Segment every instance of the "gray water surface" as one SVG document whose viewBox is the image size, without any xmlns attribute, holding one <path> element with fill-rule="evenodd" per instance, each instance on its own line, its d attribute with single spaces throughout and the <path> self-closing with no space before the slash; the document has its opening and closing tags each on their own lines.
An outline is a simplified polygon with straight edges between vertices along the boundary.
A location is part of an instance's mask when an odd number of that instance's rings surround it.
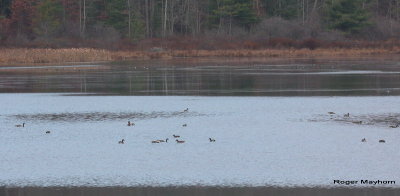
<svg viewBox="0 0 400 196">
<path fill-rule="evenodd" d="M 222 96 L 353 96 L 400 95 L 400 68 L 399 60 L 392 59 L 292 59 L 233 58 L 229 59 L 184 58 L 180 59 L 160 60 L 142 60 L 126 62 L 119 62 L 81 65 L 27 65 L 16 67 L 6 66 L 0 67 L 0 92 L 53 92 L 80 93 L 102 95 L 181 95 Z"/>
</svg>

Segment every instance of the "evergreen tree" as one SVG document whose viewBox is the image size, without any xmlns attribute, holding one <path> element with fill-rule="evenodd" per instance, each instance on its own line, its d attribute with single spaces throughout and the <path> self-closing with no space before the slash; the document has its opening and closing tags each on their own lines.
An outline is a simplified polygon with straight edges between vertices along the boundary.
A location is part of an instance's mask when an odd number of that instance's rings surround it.
<svg viewBox="0 0 400 196">
<path fill-rule="evenodd" d="M 34 30 L 36 34 L 42 36 L 46 37 L 50 37 L 53 35 L 60 29 L 62 17 L 62 6 L 60 2 L 55 0 L 42 0 L 37 6 L 36 11 L 36 15 L 34 19 L 34 23 L 35 27 Z"/>
<path fill-rule="evenodd" d="M 368 18 L 369 20 L 369 15 L 365 9 L 363 9 L 362 2 L 361 0 L 337 0 L 327 8 L 329 9 L 327 18 L 329 23 L 330 28 L 340 30 L 347 33 L 356 33 L 360 31 L 364 27 L 369 25 Z"/>
</svg>

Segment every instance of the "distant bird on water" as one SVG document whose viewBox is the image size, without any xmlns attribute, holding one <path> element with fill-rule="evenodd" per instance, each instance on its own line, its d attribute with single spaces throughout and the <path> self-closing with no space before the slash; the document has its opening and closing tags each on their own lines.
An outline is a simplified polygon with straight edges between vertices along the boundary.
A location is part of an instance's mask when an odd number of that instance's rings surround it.
<svg viewBox="0 0 400 196">
<path fill-rule="evenodd" d="M 350 117 L 350 114 L 348 113 L 343 115 L 345 116 L 343 117 Z"/>
<path fill-rule="evenodd" d="M 124 140 L 125 141 L 123 138 L 122 140 L 117 143 L 120 144 L 124 144 Z"/>
<path fill-rule="evenodd" d="M 328 114 L 335 114 L 335 112 L 328 112 Z"/>
<path fill-rule="evenodd" d="M 187 124 L 183 124 L 182 127 L 187 127 Z"/>
<path fill-rule="evenodd" d="M 354 121 L 351 123 L 358 124 L 362 124 L 362 121 Z"/>
<path fill-rule="evenodd" d="M 24 127 L 25 123 L 23 123 L 21 124 L 15 125 L 15 127 Z"/>
<path fill-rule="evenodd" d="M 181 136 L 177 135 L 174 134 L 173 137 L 175 138 L 179 138 Z"/>
<path fill-rule="evenodd" d="M 362 142 L 366 142 L 366 138 L 364 138 L 360 141 Z"/>
<path fill-rule="evenodd" d="M 176 139 L 176 142 L 179 143 L 185 143 L 185 141 Z"/>
<path fill-rule="evenodd" d="M 186 112 L 190 111 L 189 110 L 189 108 L 187 108 L 183 111 Z"/>
<path fill-rule="evenodd" d="M 48 134 L 52 133 L 49 131 L 44 132 L 47 134 Z"/>
<path fill-rule="evenodd" d="M 134 126 L 135 125 L 132 121 L 132 124 L 129 120 L 127 126 Z"/>
<path fill-rule="evenodd" d="M 209 139 L 210 142 L 215 142 L 217 140 L 210 138 Z"/>
<path fill-rule="evenodd" d="M 379 140 L 379 143 L 385 143 L 385 140 Z"/>
</svg>

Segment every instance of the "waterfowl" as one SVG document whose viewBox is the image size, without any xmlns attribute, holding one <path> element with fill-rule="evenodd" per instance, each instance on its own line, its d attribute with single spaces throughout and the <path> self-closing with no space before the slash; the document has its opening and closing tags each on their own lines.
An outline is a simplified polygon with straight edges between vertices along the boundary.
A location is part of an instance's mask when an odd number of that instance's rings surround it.
<svg viewBox="0 0 400 196">
<path fill-rule="evenodd" d="M 360 141 L 362 142 L 366 142 L 366 138 L 364 138 Z"/>
<path fill-rule="evenodd" d="M 179 143 L 185 143 L 185 141 L 176 139 L 176 142 Z"/>
<path fill-rule="evenodd" d="M 217 140 L 210 138 L 209 139 L 210 142 L 215 142 Z"/>
<path fill-rule="evenodd" d="M 134 126 L 135 125 L 132 121 L 132 124 L 129 120 L 127 126 Z"/>
<path fill-rule="evenodd" d="M 162 142 L 166 142 L 167 143 L 169 139 L 167 138 L 164 140 L 157 140 L 161 143 Z"/>
<path fill-rule="evenodd" d="M 350 114 L 348 113 L 343 115 L 345 116 L 343 117 L 350 117 Z"/>
<path fill-rule="evenodd" d="M 120 144 L 124 144 L 124 140 L 125 141 L 123 138 L 122 140 L 117 143 Z"/>
<path fill-rule="evenodd" d="M 44 132 L 47 134 L 48 134 L 52 133 L 49 131 Z"/>
<path fill-rule="evenodd" d="M 184 111 L 184 112 L 188 112 L 189 110 L 187 107 Z"/>
<path fill-rule="evenodd" d="M 328 112 L 328 114 L 336 114 L 333 112 Z"/>
<path fill-rule="evenodd" d="M 354 121 L 351 123 L 358 124 L 362 124 L 362 121 Z"/>
<path fill-rule="evenodd" d="M 24 127 L 25 123 L 23 123 L 21 124 L 15 125 L 15 127 Z"/>
<path fill-rule="evenodd" d="M 175 138 L 179 138 L 181 136 L 177 135 L 174 134 L 173 137 Z"/>
<path fill-rule="evenodd" d="M 385 140 L 379 140 L 379 143 L 385 143 Z"/>
<path fill-rule="evenodd" d="M 186 127 L 187 127 L 187 124 L 184 124 L 181 126 Z"/>
<path fill-rule="evenodd" d="M 154 140 L 150 143 L 160 143 L 160 141 L 158 140 Z"/>
<path fill-rule="evenodd" d="M 390 125 L 390 128 L 398 128 L 399 126 L 399 124 L 395 124 L 397 125 Z"/>
</svg>

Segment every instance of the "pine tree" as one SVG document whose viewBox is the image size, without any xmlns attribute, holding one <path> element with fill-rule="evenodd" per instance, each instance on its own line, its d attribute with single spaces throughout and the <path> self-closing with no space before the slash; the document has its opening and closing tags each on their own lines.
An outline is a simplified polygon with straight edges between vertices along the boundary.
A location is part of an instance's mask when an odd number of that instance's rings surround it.
<svg viewBox="0 0 400 196">
<path fill-rule="evenodd" d="M 43 0 L 37 5 L 36 12 L 34 19 L 34 26 L 35 26 L 34 30 L 36 34 L 42 36 L 46 37 L 50 37 L 53 35 L 60 29 L 62 20 L 62 6 L 59 1 L 53 0 Z"/>
<path fill-rule="evenodd" d="M 340 30 L 347 33 L 356 33 L 360 31 L 364 27 L 369 25 L 368 21 L 369 17 L 368 12 L 363 8 L 361 0 L 336 0 L 333 4 L 329 6 L 328 16 L 327 17 L 329 24 L 330 28 Z"/>
</svg>

